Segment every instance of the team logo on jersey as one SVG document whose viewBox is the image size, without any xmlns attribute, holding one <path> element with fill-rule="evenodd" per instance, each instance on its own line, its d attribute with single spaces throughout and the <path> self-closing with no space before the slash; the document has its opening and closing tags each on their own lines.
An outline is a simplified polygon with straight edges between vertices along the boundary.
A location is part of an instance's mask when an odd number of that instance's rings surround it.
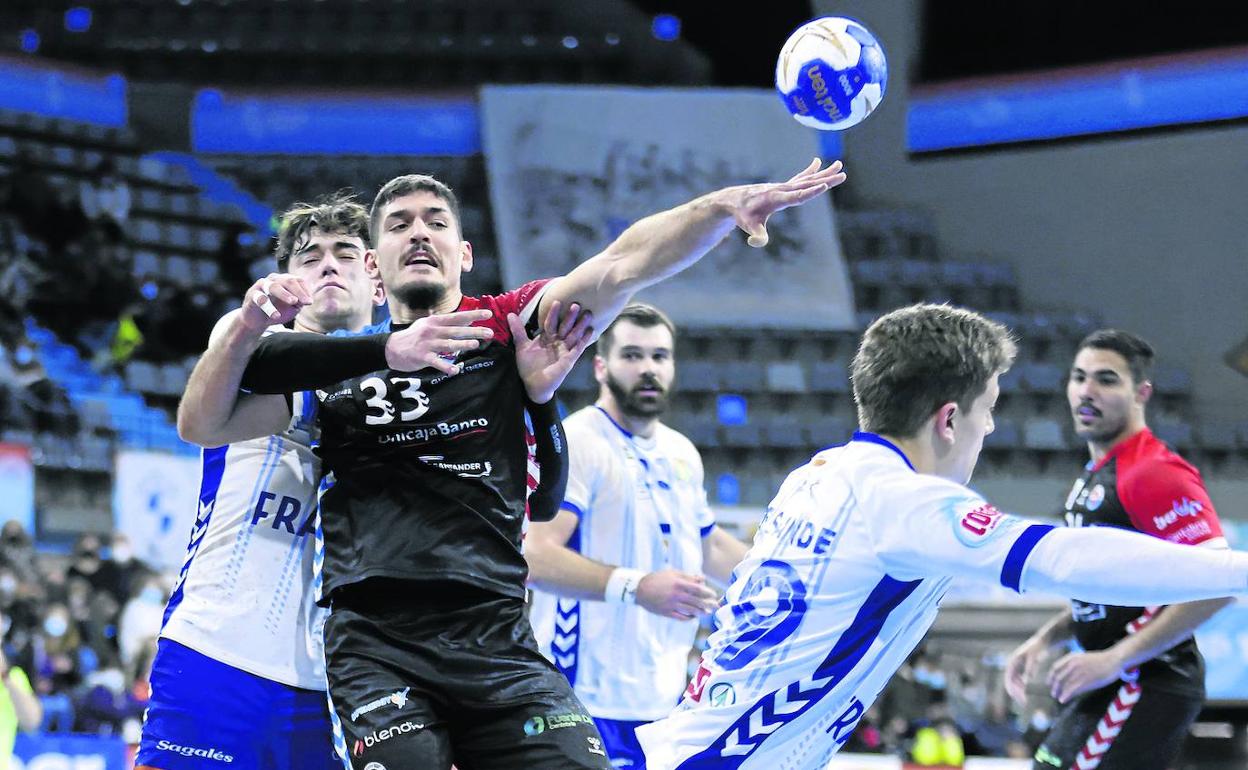
<svg viewBox="0 0 1248 770">
<path fill-rule="evenodd" d="M 550 713 L 543 716 L 534 716 L 525 721 L 523 728 L 525 734 L 530 737 L 538 735 L 548 730 L 555 730 L 575 726 L 581 724 L 593 724 L 592 718 L 586 714 L 578 712 L 569 711 L 563 712 Z"/>
<path fill-rule="evenodd" d="M 400 724 L 382 729 L 356 741 L 353 750 L 353 755 L 358 756 L 377 745 L 394 737 L 414 732 L 424 728 L 424 723 L 415 723 L 408 720 Z"/>
<path fill-rule="evenodd" d="M 1171 509 L 1163 515 L 1154 517 L 1154 524 L 1158 530 L 1164 530 L 1182 517 L 1197 517 L 1203 510 L 1203 506 L 1200 502 L 1184 497 L 1173 501 Z"/>
<path fill-rule="evenodd" d="M 704 663 L 700 663 L 699 667 L 687 686 L 685 697 L 695 702 L 701 701 L 703 691 L 708 681 L 711 677 L 711 672 Z"/>
<path fill-rule="evenodd" d="M 184 757 L 205 759 L 228 764 L 234 762 L 234 757 L 214 748 L 202 748 L 186 745 L 175 744 L 161 738 L 156 745 L 156 750 L 172 752 Z"/>
<path fill-rule="evenodd" d="M 735 690 L 732 685 L 725 682 L 720 682 L 712 686 L 710 690 L 708 699 L 710 704 L 717 707 L 728 706 L 733 706 L 736 702 L 736 695 Z"/>
<path fill-rule="evenodd" d="M 996 533 L 1002 522 L 1008 520 L 1005 515 L 989 503 L 981 503 L 976 507 L 960 515 L 954 527 L 955 534 L 964 545 L 971 547 L 979 547 L 988 542 Z"/>
<path fill-rule="evenodd" d="M 1105 490 L 1103 485 L 1097 483 L 1088 494 L 1085 506 L 1088 511 L 1095 511 L 1103 504 L 1106 495 Z"/>
<path fill-rule="evenodd" d="M 693 480 L 693 472 L 691 464 L 687 461 L 682 459 L 676 459 L 673 463 L 673 474 L 675 478 L 682 482 L 687 482 Z"/>
<path fill-rule="evenodd" d="M 408 704 L 408 694 L 411 688 L 409 687 L 374 700 L 364 705 L 353 711 L 350 718 L 354 722 L 361 716 L 389 705 L 393 705 L 397 709 L 402 709 Z"/>
</svg>

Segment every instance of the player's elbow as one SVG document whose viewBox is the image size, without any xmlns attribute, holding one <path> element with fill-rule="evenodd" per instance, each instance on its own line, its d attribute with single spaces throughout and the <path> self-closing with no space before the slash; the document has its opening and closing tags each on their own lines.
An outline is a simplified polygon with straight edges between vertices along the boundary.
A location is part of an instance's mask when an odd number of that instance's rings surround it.
<svg viewBox="0 0 1248 770">
<path fill-rule="evenodd" d="M 207 448 L 219 446 L 226 442 L 219 441 L 219 437 L 203 419 L 193 413 L 183 401 L 177 412 L 176 425 L 179 438 L 185 442 Z"/>
</svg>

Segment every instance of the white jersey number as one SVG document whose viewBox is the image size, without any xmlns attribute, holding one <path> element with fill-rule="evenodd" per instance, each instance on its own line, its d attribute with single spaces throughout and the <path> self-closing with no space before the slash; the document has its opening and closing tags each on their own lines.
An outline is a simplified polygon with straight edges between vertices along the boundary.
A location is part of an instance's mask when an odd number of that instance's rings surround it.
<svg viewBox="0 0 1248 770">
<path fill-rule="evenodd" d="M 361 391 L 373 394 L 365 399 L 365 404 L 372 409 L 379 410 L 380 414 L 365 414 L 365 424 L 370 425 L 385 425 L 394 421 L 397 408 L 395 403 L 388 398 L 391 384 L 379 377 L 370 377 L 360 382 Z M 402 386 L 397 397 L 415 404 L 414 408 L 405 408 L 397 415 L 400 422 L 408 422 L 417 419 L 429 410 L 429 397 L 419 389 L 421 382 L 418 378 L 395 377 L 390 379 L 390 383 Z"/>
</svg>

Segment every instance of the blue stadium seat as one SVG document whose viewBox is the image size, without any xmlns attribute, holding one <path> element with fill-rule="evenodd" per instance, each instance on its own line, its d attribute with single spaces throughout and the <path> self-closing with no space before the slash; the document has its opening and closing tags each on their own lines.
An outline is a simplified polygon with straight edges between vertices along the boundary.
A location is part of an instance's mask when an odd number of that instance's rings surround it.
<svg viewBox="0 0 1248 770">
<path fill-rule="evenodd" d="M 748 422 L 748 399 L 738 394 L 721 394 L 716 399 L 716 412 L 717 420 L 721 425 L 730 426 L 742 425 Z"/>
</svg>

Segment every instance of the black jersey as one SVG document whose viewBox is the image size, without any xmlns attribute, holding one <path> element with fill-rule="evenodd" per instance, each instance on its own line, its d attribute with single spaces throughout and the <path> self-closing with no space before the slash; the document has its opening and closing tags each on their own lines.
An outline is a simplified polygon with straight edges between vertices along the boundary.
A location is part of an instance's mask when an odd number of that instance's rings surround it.
<svg viewBox="0 0 1248 770">
<path fill-rule="evenodd" d="M 476 350 L 459 356 L 460 372 L 452 377 L 430 368 L 417 372 L 376 371 L 320 391 L 321 455 L 331 483 L 320 502 L 324 546 L 322 599 L 330 597 L 336 588 L 377 577 L 423 582 L 457 581 L 518 598 L 524 595 L 527 566 L 520 550 L 529 477 L 524 385 L 518 373 L 507 315 L 532 309 L 546 282 L 540 280 L 499 296 L 465 297 L 457 310 L 490 309 L 494 318 L 483 322 L 494 330 L 494 338 Z"/>
<path fill-rule="evenodd" d="M 1072 488 L 1064 506 L 1068 526 L 1110 526 L 1139 531 L 1181 544 L 1196 545 L 1222 538 L 1222 529 L 1198 471 L 1145 429 L 1114 446 L 1100 462 L 1088 466 Z M 1119 607 L 1073 601 L 1072 608 L 1076 641 L 1087 651 L 1107 649 L 1149 621 L 1158 608 Z M 1180 693 L 1204 695 L 1204 665 L 1194 640 L 1189 638 L 1139 667 L 1140 681 Z"/>
</svg>

